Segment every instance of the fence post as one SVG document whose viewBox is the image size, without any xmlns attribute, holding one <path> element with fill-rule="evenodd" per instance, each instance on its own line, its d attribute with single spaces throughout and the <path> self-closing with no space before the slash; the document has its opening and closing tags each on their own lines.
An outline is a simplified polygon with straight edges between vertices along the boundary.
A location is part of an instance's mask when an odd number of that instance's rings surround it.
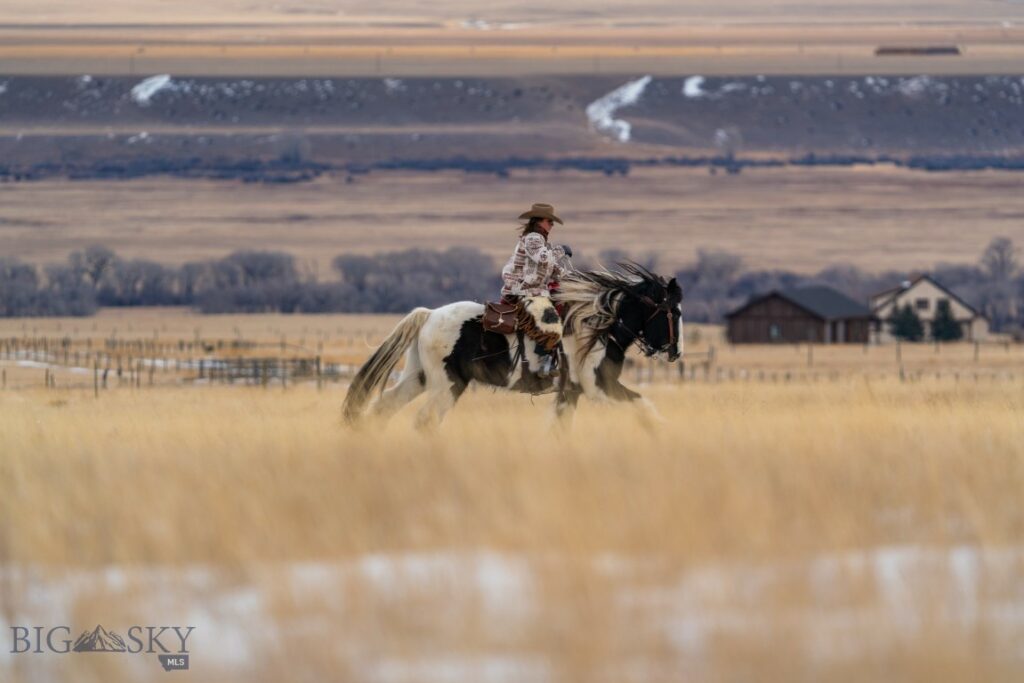
<svg viewBox="0 0 1024 683">
<path fill-rule="evenodd" d="M 94 371 L 93 375 L 94 393 L 94 397 L 98 399 L 99 391 L 99 365 L 98 360 L 94 362 Z"/>
</svg>

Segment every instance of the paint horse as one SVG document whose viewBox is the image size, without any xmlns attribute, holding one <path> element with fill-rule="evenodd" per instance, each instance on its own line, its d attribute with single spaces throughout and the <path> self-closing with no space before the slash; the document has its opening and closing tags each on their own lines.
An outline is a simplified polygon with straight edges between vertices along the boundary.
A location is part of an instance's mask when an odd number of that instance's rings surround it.
<svg viewBox="0 0 1024 683">
<path fill-rule="evenodd" d="M 539 373 L 541 358 L 536 343 L 521 333 L 502 335 L 482 328 L 483 304 L 459 301 L 436 309 L 417 308 L 403 319 L 358 371 L 347 393 L 342 410 L 345 422 L 357 425 L 367 413 L 384 420 L 424 392 L 428 399 L 417 415 L 417 426 L 428 427 L 439 424 L 472 382 L 533 394 L 554 392 L 556 414 L 568 423 L 581 395 L 599 401 L 621 401 L 637 404 L 645 421 L 654 415 L 653 408 L 640 394 L 624 386 L 620 380 L 628 348 L 636 345 L 644 355 L 675 362 L 682 352 L 681 304 L 682 293 L 675 279 L 668 280 L 636 264 L 624 262 L 615 270 L 578 271 L 565 276 L 554 296 L 525 298 L 522 315 L 544 335 L 560 335 L 562 343 L 560 375 L 543 378 Z M 396 384 L 385 391 L 385 386 L 404 354 L 405 364 Z"/>
</svg>

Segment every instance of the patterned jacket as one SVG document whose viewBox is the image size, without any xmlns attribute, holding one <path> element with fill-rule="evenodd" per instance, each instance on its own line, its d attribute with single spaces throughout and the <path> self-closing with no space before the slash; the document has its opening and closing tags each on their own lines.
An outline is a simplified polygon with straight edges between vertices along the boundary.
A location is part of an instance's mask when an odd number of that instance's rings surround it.
<svg viewBox="0 0 1024 683">
<path fill-rule="evenodd" d="M 532 232 L 519 238 L 514 252 L 502 270 L 503 287 L 501 292 L 502 296 L 548 296 L 547 286 L 549 282 L 558 280 L 571 266 L 562 247 L 549 245 L 545 237 L 538 233 Z"/>
</svg>

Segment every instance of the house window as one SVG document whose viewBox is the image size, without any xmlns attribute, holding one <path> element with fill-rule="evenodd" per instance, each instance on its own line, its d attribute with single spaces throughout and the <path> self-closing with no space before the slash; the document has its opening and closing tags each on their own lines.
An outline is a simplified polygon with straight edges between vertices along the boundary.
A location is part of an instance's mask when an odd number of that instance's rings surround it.
<svg viewBox="0 0 1024 683">
<path fill-rule="evenodd" d="M 929 307 L 929 300 L 926 298 L 918 298 L 915 303 L 916 310 L 927 310 Z"/>
<path fill-rule="evenodd" d="M 771 341 L 778 341 L 781 337 L 781 331 L 780 326 L 776 323 L 771 323 L 769 326 L 769 337 Z"/>
</svg>

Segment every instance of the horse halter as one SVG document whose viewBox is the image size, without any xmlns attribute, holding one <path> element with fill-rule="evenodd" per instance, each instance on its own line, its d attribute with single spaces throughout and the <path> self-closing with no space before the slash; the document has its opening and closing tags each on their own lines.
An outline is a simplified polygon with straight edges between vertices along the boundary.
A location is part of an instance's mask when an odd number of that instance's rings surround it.
<svg viewBox="0 0 1024 683">
<path fill-rule="evenodd" d="M 650 296 L 633 294 L 633 296 L 644 304 L 650 307 L 654 310 L 644 323 L 644 327 L 661 313 L 665 313 L 668 327 L 668 342 L 659 348 L 655 348 L 645 339 L 643 326 L 639 331 L 634 332 L 623 325 L 621 318 L 616 318 L 616 325 L 624 329 L 631 335 L 632 339 L 627 346 L 636 343 L 646 357 L 650 357 L 661 351 L 666 352 L 676 344 L 676 337 L 672 322 L 672 308 L 667 295 L 663 302 L 655 302 Z M 626 351 L 612 336 L 608 337 Z"/>
</svg>

